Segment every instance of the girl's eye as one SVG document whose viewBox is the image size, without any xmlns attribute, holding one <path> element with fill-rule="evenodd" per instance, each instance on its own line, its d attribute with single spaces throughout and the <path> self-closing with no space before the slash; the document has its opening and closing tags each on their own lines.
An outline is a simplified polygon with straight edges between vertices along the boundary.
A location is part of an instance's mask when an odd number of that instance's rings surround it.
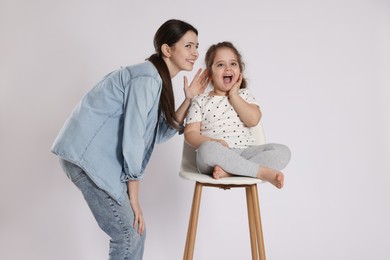
<svg viewBox="0 0 390 260">
<path fill-rule="evenodd" d="M 230 64 L 233 66 L 237 66 L 239 64 L 235 62 L 234 62 Z"/>
<path fill-rule="evenodd" d="M 217 64 L 217 67 L 222 67 L 224 65 L 220 63 L 221 64 Z"/>
</svg>

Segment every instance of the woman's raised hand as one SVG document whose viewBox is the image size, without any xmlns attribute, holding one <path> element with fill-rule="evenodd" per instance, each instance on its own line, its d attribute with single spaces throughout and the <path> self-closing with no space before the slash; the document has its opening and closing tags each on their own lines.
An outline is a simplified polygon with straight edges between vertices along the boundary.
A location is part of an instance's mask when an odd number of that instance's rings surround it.
<svg viewBox="0 0 390 260">
<path fill-rule="evenodd" d="M 194 78 L 190 84 L 189 86 L 188 84 L 188 80 L 186 76 L 184 76 L 184 91 L 186 99 L 190 99 L 196 96 L 197 95 L 204 93 L 204 92 L 207 87 L 209 83 L 209 80 L 207 76 L 207 69 L 202 72 L 202 68 L 200 68 L 197 72 Z"/>
</svg>

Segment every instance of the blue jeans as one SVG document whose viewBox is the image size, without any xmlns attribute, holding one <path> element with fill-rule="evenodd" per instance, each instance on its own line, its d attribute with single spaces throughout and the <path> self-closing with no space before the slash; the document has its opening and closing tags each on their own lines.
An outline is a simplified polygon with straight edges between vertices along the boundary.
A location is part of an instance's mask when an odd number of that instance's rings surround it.
<svg viewBox="0 0 390 260">
<path fill-rule="evenodd" d="M 112 260 L 141 260 L 143 256 L 144 247 L 146 232 L 141 235 L 137 233 L 137 230 L 133 228 L 134 218 L 134 214 L 127 195 L 121 206 L 104 191 L 97 187 L 94 183 L 81 168 L 67 161 L 60 159 L 60 164 L 65 172 L 71 180 L 78 188 L 82 193 L 99 226 L 110 238 L 109 259 Z"/>
</svg>

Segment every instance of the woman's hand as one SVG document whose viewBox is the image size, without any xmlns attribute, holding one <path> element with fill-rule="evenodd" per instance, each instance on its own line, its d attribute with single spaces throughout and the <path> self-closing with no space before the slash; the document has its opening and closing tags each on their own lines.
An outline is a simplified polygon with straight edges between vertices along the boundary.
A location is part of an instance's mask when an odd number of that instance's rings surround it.
<svg viewBox="0 0 390 260">
<path fill-rule="evenodd" d="M 176 115 L 177 123 L 182 125 L 184 121 L 187 114 L 188 109 L 191 103 L 191 99 L 197 95 L 204 93 L 204 92 L 208 85 L 209 81 L 207 76 L 206 69 L 202 74 L 202 69 L 200 68 L 197 72 L 195 76 L 190 85 L 188 85 L 188 80 L 186 76 L 184 76 L 184 87 L 185 99 L 176 111 Z"/>
<path fill-rule="evenodd" d="M 130 202 L 130 206 L 132 207 L 134 215 L 134 219 L 133 228 L 136 229 L 138 228 L 137 232 L 141 235 L 142 235 L 145 229 L 145 223 L 142 211 L 139 202 L 139 181 L 135 180 L 129 180 L 128 183 L 128 193 Z"/>
<path fill-rule="evenodd" d="M 207 76 L 207 69 L 202 72 L 202 68 L 200 68 L 197 72 L 192 81 L 190 85 L 188 85 L 188 80 L 186 76 L 184 76 L 184 88 L 185 98 L 187 99 L 191 99 L 197 95 L 204 93 L 204 92 L 207 87 L 209 83 L 209 80 Z"/>
<path fill-rule="evenodd" d="M 239 76 L 239 77 L 236 82 L 237 83 L 234 83 L 232 87 L 229 91 L 228 95 L 230 96 L 236 94 L 238 94 L 242 81 L 243 77 L 241 72 Z"/>
<path fill-rule="evenodd" d="M 135 202 L 130 201 L 130 204 L 133 210 L 134 214 L 134 219 L 133 228 L 136 229 L 138 228 L 137 232 L 141 235 L 142 235 L 145 229 L 145 222 L 141 208 L 138 202 L 139 201 Z"/>
</svg>

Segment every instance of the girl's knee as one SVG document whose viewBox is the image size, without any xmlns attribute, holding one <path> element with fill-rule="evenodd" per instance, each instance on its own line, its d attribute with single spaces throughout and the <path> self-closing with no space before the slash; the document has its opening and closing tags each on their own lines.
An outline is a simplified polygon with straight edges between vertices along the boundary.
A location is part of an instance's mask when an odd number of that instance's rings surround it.
<svg viewBox="0 0 390 260">
<path fill-rule="evenodd" d="M 282 145 L 283 152 L 285 155 L 286 160 L 289 161 L 290 161 L 291 157 L 291 151 L 288 146 L 284 145 Z"/>
<path fill-rule="evenodd" d="M 206 141 L 201 144 L 197 150 L 197 161 L 198 169 L 203 173 L 209 172 L 211 166 L 212 169 L 215 166 L 216 162 L 216 156 L 214 155 L 218 155 L 220 151 L 220 146 L 224 147 L 219 143 L 214 141 Z"/>
<path fill-rule="evenodd" d="M 218 142 L 212 141 L 206 141 L 202 143 L 197 150 L 197 153 L 203 154 L 207 154 L 211 153 L 215 151 L 221 146 L 223 145 Z"/>
<path fill-rule="evenodd" d="M 206 141 L 201 144 L 197 150 L 197 155 L 203 160 L 207 160 L 205 159 L 210 158 L 210 155 L 217 154 L 218 154 L 222 146 L 223 145 L 218 142 L 212 141 Z"/>
<path fill-rule="evenodd" d="M 279 157 L 284 163 L 286 165 L 288 164 L 291 158 L 291 151 L 287 145 L 281 144 L 275 144 L 277 151 L 278 149 Z"/>
<path fill-rule="evenodd" d="M 289 157 L 291 156 L 291 152 L 288 146 L 283 144 L 275 143 L 269 143 L 271 144 L 267 144 L 271 147 L 271 149 L 278 151 L 280 154 L 287 155 L 285 156 Z"/>
</svg>

